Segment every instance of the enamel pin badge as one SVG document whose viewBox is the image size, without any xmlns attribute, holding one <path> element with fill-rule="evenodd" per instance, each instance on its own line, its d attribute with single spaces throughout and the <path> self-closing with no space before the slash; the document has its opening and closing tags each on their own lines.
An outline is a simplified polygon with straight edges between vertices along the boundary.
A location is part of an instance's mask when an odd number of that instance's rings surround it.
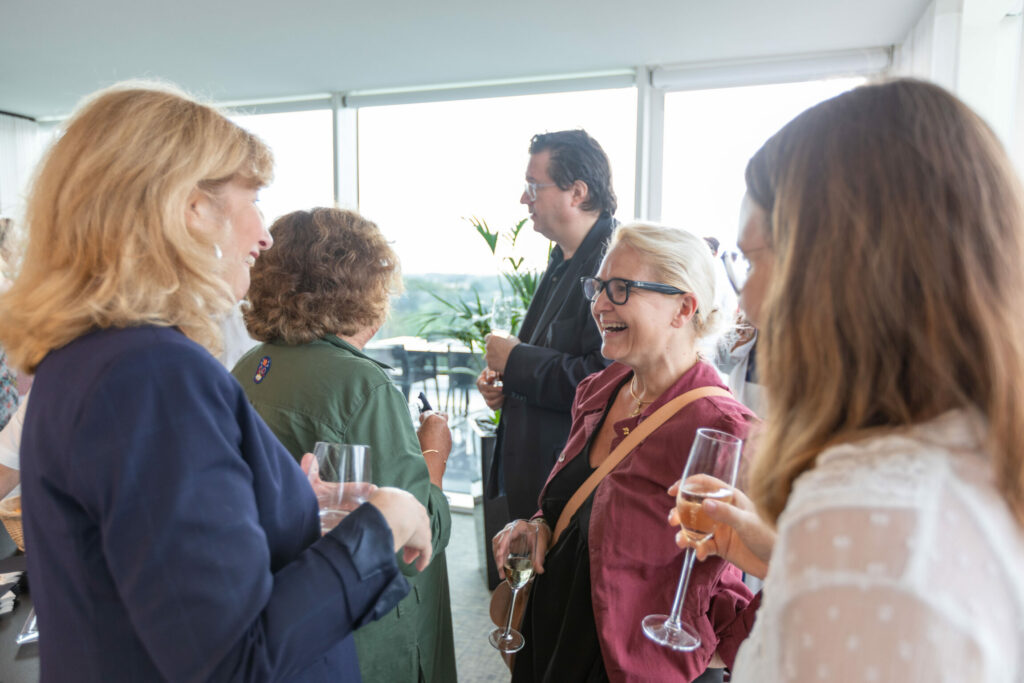
<svg viewBox="0 0 1024 683">
<path fill-rule="evenodd" d="M 268 373 L 271 365 L 271 360 L 269 356 L 264 356 L 260 361 L 253 379 L 254 383 L 258 384 L 261 383 Z"/>
</svg>

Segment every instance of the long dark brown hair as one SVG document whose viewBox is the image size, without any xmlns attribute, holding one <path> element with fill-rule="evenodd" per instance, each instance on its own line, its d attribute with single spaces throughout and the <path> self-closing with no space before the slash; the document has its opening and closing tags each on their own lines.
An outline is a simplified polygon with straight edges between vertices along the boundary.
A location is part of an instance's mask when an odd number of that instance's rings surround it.
<svg viewBox="0 0 1024 683">
<path fill-rule="evenodd" d="M 751 477 L 751 494 L 768 517 L 775 520 L 785 505 L 796 477 L 813 466 L 816 456 L 830 444 L 858 439 L 875 432 L 924 422 L 954 408 L 978 411 L 987 422 L 987 445 L 998 487 L 1020 523 L 1024 526 L 1024 403 L 1017 394 L 1024 375 L 1024 212 L 1020 184 L 1001 145 L 986 124 L 961 101 L 937 86 L 910 79 L 861 87 L 809 109 L 780 130 L 752 159 L 747 172 L 749 196 L 770 209 L 770 236 L 777 263 L 766 300 L 762 375 L 769 401 L 767 425 Z"/>
</svg>

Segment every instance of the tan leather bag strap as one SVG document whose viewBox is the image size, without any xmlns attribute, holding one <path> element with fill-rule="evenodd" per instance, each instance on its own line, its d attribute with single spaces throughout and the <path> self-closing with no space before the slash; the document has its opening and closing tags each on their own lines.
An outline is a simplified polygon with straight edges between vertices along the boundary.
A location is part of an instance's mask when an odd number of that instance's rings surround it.
<svg viewBox="0 0 1024 683">
<path fill-rule="evenodd" d="M 691 390 L 669 401 L 637 426 L 583 483 L 576 491 L 563 509 L 555 528 L 549 547 L 553 547 L 575 513 L 607 474 L 611 471 L 651 433 L 687 405 L 698 399 L 711 396 L 728 397 L 732 395 L 724 388 L 707 386 Z"/>
</svg>

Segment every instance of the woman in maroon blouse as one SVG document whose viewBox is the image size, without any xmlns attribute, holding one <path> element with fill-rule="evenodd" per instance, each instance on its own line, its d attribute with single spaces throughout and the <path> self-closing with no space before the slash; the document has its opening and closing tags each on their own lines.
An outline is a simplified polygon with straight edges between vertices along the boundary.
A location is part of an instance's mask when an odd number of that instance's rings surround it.
<svg viewBox="0 0 1024 683">
<path fill-rule="evenodd" d="M 707 669 L 717 649 L 728 665 L 738 645 L 719 638 L 751 597 L 737 569 L 716 559 L 695 566 L 683 613 L 698 628 L 703 644 L 696 652 L 683 653 L 659 646 L 644 637 L 640 625 L 643 616 L 670 609 L 683 555 L 671 542 L 673 532 L 665 520 L 666 490 L 680 475 L 697 428 L 709 427 L 744 437 L 754 416 L 732 397 L 704 397 L 692 402 L 657 429 L 612 470 L 574 514 L 564 532 L 550 549 L 552 530 L 570 497 L 630 431 L 671 399 L 698 387 L 724 387 L 716 370 L 699 356 L 698 343 L 717 333 L 729 314 L 716 308 L 714 262 L 705 240 L 683 230 L 637 224 L 617 228 L 597 277 L 582 282 L 603 340 L 602 354 L 616 363 L 580 383 L 572 410 L 572 427 L 568 442 L 545 485 L 538 514 L 528 523 L 540 526 L 538 573 L 522 626 L 526 644 L 515 660 L 513 682 L 694 680 Z M 494 538 L 494 551 L 499 568 L 507 552 L 508 539 L 524 521 L 518 519 Z"/>
</svg>

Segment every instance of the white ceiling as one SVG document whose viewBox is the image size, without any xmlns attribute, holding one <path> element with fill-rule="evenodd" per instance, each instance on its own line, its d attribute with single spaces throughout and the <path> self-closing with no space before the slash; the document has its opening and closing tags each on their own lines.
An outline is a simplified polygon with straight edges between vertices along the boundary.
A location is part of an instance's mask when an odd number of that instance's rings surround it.
<svg viewBox="0 0 1024 683">
<path fill-rule="evenodd" d="M 32 117 L 65 115 L 83 95 L 110 83 L 129 78 L 162 78 L 215 101 L 258 100 L 364 89 L 382 89 L 598 71 L 628 67 L 886 46 L 900 43 L 927 6 L 928 0 L 594 0 L 437 0 L 292 0 L 179 0 L 159 3 L 143 0 L 0 0 L 0 110 Z"/>
</svg>

